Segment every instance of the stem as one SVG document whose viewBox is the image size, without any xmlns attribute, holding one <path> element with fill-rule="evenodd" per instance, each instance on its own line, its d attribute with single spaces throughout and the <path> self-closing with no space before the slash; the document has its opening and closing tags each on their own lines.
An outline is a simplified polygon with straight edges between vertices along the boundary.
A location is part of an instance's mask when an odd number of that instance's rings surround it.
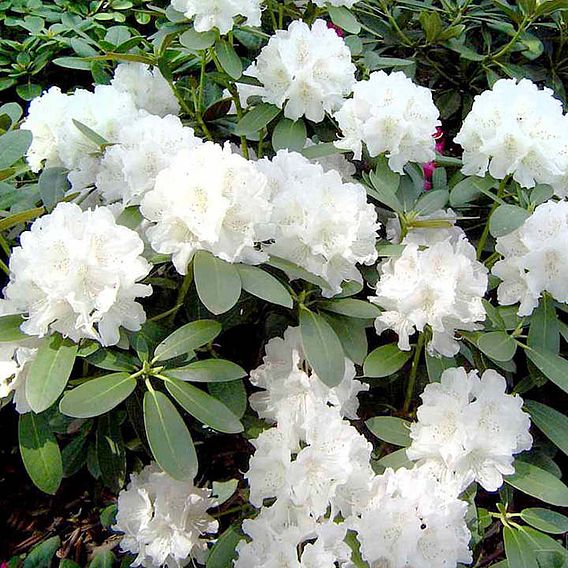
<svg viewBox="0 0 568 568">
<path fill-rule="evenodd" d="M 412 362 L 411 370 L 407 386 L 405 399 L 403 407 L 403 413 L 407 415 L 411 404 L 414 392 L 417 375 L 418 365 L 423 348 L 425 339 L 424 333 L 420 331 Z"/>
<path fill-rule="evenodd" d="M 477 258 L 479 261 L 484 250 L 485 246 L 489 233 L 489 222 L 492 215 L 496 209 L 500 204 L 501 199 L 505 191 L 505 188 L 508 181 L 508 176 L 506 176 L 500 183 L 497 194 L 497 199 L 493 203 L 491 208 L 483 232 L 477 246 Z"/>
<path fill-rule="evenodd" d="M 498 51 L 495 55 L 489 56 L 490 59 L 495 60 L 500 58 L 508 52 L 514 45 L 518 40 L 520 36 L 524 33 L 532 21 L 532 17 L 526 16 L 525 17 L 514 35 L 509 42 Z"/>
</svg>

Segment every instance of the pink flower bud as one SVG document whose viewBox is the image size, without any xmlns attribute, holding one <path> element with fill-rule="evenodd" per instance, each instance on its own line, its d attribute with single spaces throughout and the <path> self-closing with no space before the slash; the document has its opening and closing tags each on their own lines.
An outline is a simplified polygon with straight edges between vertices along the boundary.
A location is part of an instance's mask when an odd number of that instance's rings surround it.
<svg viewBox="0 0 568 568">
<path fill-rule="evenodd" d="M 333 23 L 334 22 L 329 21 L 328 23 L 327 21 L 327 27 L 334 30 L 339 37 L 343 38 L 345 34 L 342 28 L 341 28 Z"/>
</svg>

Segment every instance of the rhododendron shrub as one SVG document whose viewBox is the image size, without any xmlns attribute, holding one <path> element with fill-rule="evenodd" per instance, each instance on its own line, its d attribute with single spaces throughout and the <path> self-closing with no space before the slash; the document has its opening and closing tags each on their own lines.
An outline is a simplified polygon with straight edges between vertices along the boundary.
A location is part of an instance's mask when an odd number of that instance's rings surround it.
<svg viewBox="0 0 568 568">
<path fill-rule="evenodd" d="M 543 18 L 546 30 L 565 16 L 562 3 L 448 2 L 172 0 L 171 4 L 134 9 L 139 25 L 157 28 L 126 38 L 126 25 L 90 45 L 89 27 L 73 30 L 86 43 L 68 65 L 91 70 L 95 81 L 72 88 L 56 78 L 23 108 L 0 106 L 0 267 L 4 273 L 0 310 L 0 402 L 3 415 L 17 421 L 21 467 L 40 491 L 65 499 L 70 476 L 94 493 L 107 540 L 92 553 L 89 566 L 110 566 L 119 554 L 121 565 L 176 568 L 423 568 L 564 566 L 568 555 L 557 538 L 568 529 L 568 490 L 560 470 L 568 432 L 563 406 L 568 384 L 565 342 L 568 338 L 568 120 L 561 90 L 534 81 L 541 76 L 500 62 L 510 52 L 540 56 L 528 29 Z M 510 17 L 506 43 L 476 51 L 463 22 L 476 21 L 481 8 Z M 439 68 L 432 45 L 459 55 L 472 70 L 480 60 L 485 83 L 455 81 Z M 390 44 L 413 50 L 413 60 L 390 56 Z M 470 86 L 468 104 L 451 105 Z M 442 76 L 456 91 L 440 94 Z M 72 544 L 57 552 L 68 563 Z"/>
</svg>

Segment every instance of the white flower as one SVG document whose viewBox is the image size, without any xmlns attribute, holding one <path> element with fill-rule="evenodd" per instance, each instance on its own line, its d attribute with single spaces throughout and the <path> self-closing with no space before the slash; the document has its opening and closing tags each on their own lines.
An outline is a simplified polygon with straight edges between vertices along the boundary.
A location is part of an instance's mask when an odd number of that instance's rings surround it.
<svg viewBox="0 0 568 568">
<path fill-rule="evenodd" d="M 151 295 L 151 286 L 137 283 L 149 274 L 151 266 L 142 256 L 143 243 L 136 232 L 117 224 L 111 211 L 104 207 L 83 212 L 76 204 L 60 203 L 53 212 L 35 221 L 20 237 L 20 246 L 14 248 L 10 260 L 10 280 L 4 292 L 16 312 L 28 314 L 21 328 L 26 334 L 41 336 L 57 331 L 77 342 L 81 337 L 94 339 L 105 345 L 115 345 L 119 340 L 119 326 L 136 332 L 145 320 L 145 312 L 135 298 Z"/>
<path fill-rule="evenodd" d="M 106 149 L 101 161 L 95 185 L 105 201 L 111 203 L 120 199 L 125 205 L 139 204 L 143 196 L 154 187 L 157 174 L 162 170 L 170 166 L 179 151 L 184 148 L 191 149 L 201 144 L 201 139 L 195 137 L 193 129 L 183 126 L 178 117 L 169 115 L 162 118 L 158 116 L 141 113 L 137 120 L 126 123 L 119 130 L 116 143 Z"/>
<path fill-rule="evenodd" d="M 417 567 L 424 568 L 454 568 L 459 562 L 469 564 L 473 559 L 468 547 L 470 536 L 465 520 L 467 503 L 460 500 L 435 478 L 428 469 L 416 467 L 410 470 L 402 468 L 394 472 L 390 469 L 376 479 L 375 488 L 376 493 L 365 510 L 348 520 L 349 527 L 356 531 L 362 556 L 371 566 L 395 568 Z"/>
<path fill-rule="evenodd" d="M 530 422 L 529 415 L 522 411 L 523 400 L 517 395 L 506 395 L 506 380 L 494 370 L 486 370 L 479 379 L 477 371 L 467 373 L 462 367 L 445 370 L 440 382 L 427 385 L 422 396 L 423 403 L 417 410 L 418 422 L 412 425 L 410 434 L 413 441 L 407 452 L 409 459 L 436 463 L 442 472 L 446 471 L 459 480 L 463 490 L 473 481 L 478 481 L 487 491 L 496 491 L 503 484 L 503 475 L 514 474 L 513 455 L 532 447 L 532 438 L 529 432 Z"/>
<path fill-rule="evenodd" d="M 321 166 L 312 163 L 298 153 L 281 150 L 271 161 L 264 159 L 257 162 L 257 167 L 268 177 L 272 195 L 273 213 L 271 218 L 277 232 L 272 243 L 263 248 L 267 253 L 290 261 L 324 280 L 322 286 L 324 295 L 329 297 L 341 291 L 341 283 L 346 280 L 362 281 L 356 263 L 371 265 L 377 259 L 376 242 L 379 225 L 374 207 L 367 202 L 365 189 L 360 185 L 353 183 L 343 183 L 339 174 L 334 171 L 324 172 Z"/>
<path fill-rule="evenodd" d="M 462 172 L 467 175 L 485 176 L 487 172 L 496 179 L 502 179 L 511 174 L 521 186 L 530 188 L 539 183 L 553 183 L 566 169 L 566 148 L 568 141 L 561 103 L 549 88 L 540 89 L 529 80 L 501 79 L 494 84 L 493 88 L 475 97 L 473 106 L 455 140 L 464 150 Z"/>
<path fill-rule="evenodd" d="M 357 396 L 359 392 L 368 390 L 369 386 L 355 379 L 355 367 L 349 359 L 345 358 L 345 375 L 338 387 L 328 388 L 313 372 L 310 376 L 306 371 L 308 365 L 303 348 L 299 328 L 289 327 L 282 338 L 277 337 L 270 340 L 266 346 L 266 355 L 261 366 L 251 372 L 250 379 L 252 384 L 265 390 L 250 395 L 250 406 L 263 418 L 272 423 L 276 422 L 293 436 L 304 439 L 307 430 L 317 417 L 320 408 L 329 404 L 336 407 L 341 415 L 353 419 L 357 418 L 358 401 Z"/>
<path fill-rule="evenodd" d="M 262 100 L 282 108 L 286 117 L 295 120 L 303 116 L 316 123 L 323 121 L 326 112 L 331 113 L 339 109 L 345 97 L 350 94 L 355 81 L 355 67 L 351 61 L 351 53 L 344 41 L 322 20 L 316 20 L 311 28 L 302 21 L 297 20 L 292 22 L 287 30 L 278 30 L 263 49 L 255 62 L 245 71 L 245 75 L 257 78 L 263 87 L 245 86 L 240 92 L 243 106 L 247 106 L 247 98 L 253 94 L 261 96 Z"/>
<path fill-rule="evenodd" d="M 38 339 L 30 338 L 16 341 L 6 342 L 0 342 L 0 401 L 12 395 L 16 411 L 21 414 L 28 412 L 32 409 L 28 402 L 25 392 L 25 383 L 29 370 L 31 364 L 35 357 L 39 343 Z M 11 303 L 0 299 L 0 316 L 12 315 L 16 313 Z"/>
<path fill-rule="evenodd" d="M 180 110 L 179 104 L 170 86 L 157 67 L 153 68 L 141 63 L 130 62 L 119 64 L 116 69 L 111 84 L 117 91 L 129 94 L 132 98 L 137 108 L 145 110 L 149 113 L 163 117 L 169 114 L 177 115 Z"/>
<path fill-rule="evenodd" d="M 503 281 L 498 288 L 498 302 L 503 305 L 510 305 L 521 302 L 517 313 L 521 316 L 529 316 L 538 304 L 540 296 L 546 291 L 556 300 L 563 303 L 568 302 L 568 288 L 566 284 L 568 277 L 568 203 L 564 201 L 549 201 L 538 206 L 533 213 L 517 230 L 497 239 L 496 250 L 505 257 L 494 265 L 492 272 Z"/>
<path fill-rule="evenodd" d="M 346 101 L 335 116 L 343 135 L 342 139 L 335 143 L 337 147 L 353 151 L 356 159 L 361 159 L 363 142 L 366 145 L 369 155 L 374 157 L 384 153 L 389 158 L 388 163 L 392 170 L 402 174 L 404 165 L 409 161 L 423 163 L 433 160 L 435 156 L 435 142 L 433 135 L 440 124 L 438 111 L 433 102 L 431 90 L 414 84 L 402 71 L 389 74 L 381 71 L 371 73 L 368 80 L 358 82 L 353 88 L 353 98 Z"/>
<path fill-rule="evenodd" d="M 201 537 L 207 533 L 215 533 L 218 529 L 218 522 L 205 512 L 216 504 L 209 489 L 195 487 L 192 482 L 176 481 L 154 464 L 144 468 L 140 474 L 132 474 L 128 487 L 120 492 L 118 499 L 118 511 L 113 529 L 124 534 L 121 541 L 121 550 L 138 555 L 132 566 L 179 568 L 187 565 L 190 560 L 205 562 L 207 550 L 207 541 Z"/>
<path fill-rule="evenodd" d="M 301 568 L 334 568 L 338 565 L 341 566 L 345 563 L 351 560 L 351 549 L 344 541 L 346 536 L 347 528 L 344 524 L 339 524 L 329 521 L 320 524 L 317 528 L 317 540 L 313 543 L 306 544 L 303 550 L 300 564 Z"/>
<path fill-rule="evenodd" d="M 239 15 L 246 18 L 245 22 L 246 26 L 257 27 L 261 26 L 261 4 L 262 0 L 172 0 L 171 3 L 174 9 L 185 14 L 188 19 L 194 18 L 194 26 L 196 31 L 201 32 L 205 32 L 217 28 L 222 35 L 227 34 L 233 27 L 233 19 Z"/>
<path fill-rule="evenodd" d="M 312 3 L 321 8 L 329 6 L 338 7 L 343 6 L 351 9 L 358 0 L 311 0 Z M 295 0 L 294 4 L 300 7 L 306 6 L 310 0 Z"/>
<path fill-rule="evenodd" d="M 311 162 L 318 164 L 323 168 L 324 172 L 334 171 L 338 172 L 345 183 L 351 182 L 356 183 L 354 176 L 356 172 L 356 168 L 354 164 L 347 159 L 344 154 L 337 152 L 326 156 L 310 159 Z M 307 139 L 305 147 L 308 148 L 317 144 L 312 139 Z"/>
<path fill-rule="evenodd" d="M 97 172 L 99 147 L 79 130 L 72 120 L 76 120 L 85 125 L 109 142 L 116 140 L 119 128 L 124 122 L 134 121 L 138 112 L 131 95 L 117 91 L 113 86 L 103 85 L 95 87 L 94 93 L 79 88 L 71 95 L 63 94 L 58 87 L 53 87 L 31 102 L 28 115 L 20 128 L 32 131 L 33 139 L 26 158 L 33 172 L 38 172 L 44 167 L 64 167 L 73 173 L 69 176 L 75 190 L 81 189 L 93 183 Z"/>
<path fill-rule="evenodd" d="M 418 227 L 414 226 L 410 227 L 404 239 L 404 243 L 412 243 L 421 246 L 430 246 L 437 243 L 449 240 L 456 241 L 464 234 L 462 229 L 455 225 L 457 216 L 455 212 L 450 209 L 445 210 L 439 210 L 427 215 L 420 215 L 415 218 L 415 222 L 421 223 Z M 397 244 L 401 242 L 401 229 L 398 215 L 389 219 L 386 224 L 387 238 L 390 242 Z"/>
<path fill-rule="evenodd" d="M 398 347 L 403 350 L 410 350 L 409 337 L 416 331 L 423 331 L 426 325 L 431 328 L 432 338 L 428 348 L 431 353 L 435 352 L 448 357 L 455 355 L 460 350 L 454 335 L 456 330 L 477 330 L 477 323 L 485 320 L 485 310 L 481 301 L 487 289 L 487 270 L 476 258 L 475 250 L 460 230 L 460 234 L 422 250 L 418 244 L 404 241 L 405 247 L 400 257 L 392 257 L 379 266 L 380 277 L 376 289 L 376 296 L 368 298 L 384 310 L 374 323 L 378 334 L 390 328 L 399 335 Z"/>
<path fill-rule="evenodd" d="M 158 174 L 154 189 L 145 195 L 141 205 L 141 213 L 155 224 L 147 230 L 147 235 L 153 249 L 160 253 L 171 254 L 174 265 L 180 274 L 185 274 L 189 263 L 196 251 L 206 250 L 226 261 L 258 264 L 267 259 L 267 255 L 257 249 L 257 244 L 271 237 L 272 232 L 269 225 L 271 209 L 267 181 L 264 175 L 257 170 L 253 164 L 237 154 L 232 154 L 228 145 L 224 148 L 212 143 L 205 143 L 192 150 L 183 150 L 178 153 L 169 166 Z"/>
</svg>

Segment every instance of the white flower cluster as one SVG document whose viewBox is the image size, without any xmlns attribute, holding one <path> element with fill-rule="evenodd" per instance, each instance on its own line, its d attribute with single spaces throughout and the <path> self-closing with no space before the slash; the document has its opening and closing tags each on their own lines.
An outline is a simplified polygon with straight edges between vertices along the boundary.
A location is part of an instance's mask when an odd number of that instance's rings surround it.
<svg viewBox="0 0 568 568">
<path fill-rule="evenodd" d="M 250 461 L 250 467 L 246 477 L 250 486 L 250 502 L 261 509 L 258 517 L 243 524 L 243 529 L 253 540 L 239 544 L 239 558 L 235 564 L 236 568 L 249 568 L 282 565 L 306 568 L 311 567 L 333 566 L 335 561 L 347 561 L 351 554 L 344 540 L 347 527 L 336 525 L 332 518 L 341 511 L 346 516 L 351 510 L 351 495 L 363 471 L 369 479 L 373 475 L 369 463 L 372 447 L 342 416 L 355 416 L 358 406 L 357 393 L 368 388 L 353 378 L 355 373 L 353 364 L 347 360 L 345 377 L 338 387 L 330 389 L 314 374 L 308 373 L 298 328 L 288 328 L 283 339 L 274 338 L 267 345 L 263 365 L 251 373 L 251 382 L 264 390 L 251 396 L 251 405 L 265 418 L 276 425 L 260 434 L 253 442 L 256 450 Z M 306 545 L 299 561 L 296 549 L 299 545 L 317 537 L 317 542 Z M 264 506 L 265 499 L 275 500 L 269 508 Z M 333 512 L 330 518 L 326 516 L 329 507 Z"/>
<path fill-rule="evenodd" d="M 207 552 L 207 540 L 201 537 L 207 534 L 217 533 L 219 523 L 207 514 L 207 510 L 216 505 L 209 489 L 195 487 L 192 482 L 176 481 L 154 464 L 147 466 L 138 474 L 132 474 L 127 488 L 121 491 L 118 498 L 118 511 L 113 529 L 124 534 L 121 541 L 121 550 L 137 555 L 132 566 L 142 566 L 146 568 L 181 568 L 194 560 L 204 564 Z"/>
<path fill-rule="evenodd" d="M 356 267 L 357 263 L 370 265 L 377 259 L 376 246 L 378 225 L 375 208 L 367 202 L 365 190 L 360 184 L 344 183 L 336 171 L 325 172 L 320 165 L 312 163 L 299 154 L 282 150 L 272 160 L 262 159 L 256 166 L 267 176 L 271 190 L 273 207 L 272 222 L 274 229 L 273 242 L 263 248 L 267 253 L 290 261 L 324 280 L 328 285 L 323 291 L 325 296 L 331 296 L 341 291 L 341 283 L 345 280 L 361 281 L 361 276 Z"/>
<path fill-rule="evenodd" d="M 408 458 L 418 462 L 410 469 L 389 470 L 376 476 L 370 466 L 371 446 L 343 417 L 356 418 L 358 393 L 365 389 L 354 378 L 350 361 L 343 383 L 330 390 L 314 374 L 309 376 L 298 328 L 288 328 L 283 339 L 275 338 L 268 343 L 263 364 L 251 373 L 251 383 L 266 390 L 251 395 L 251 406 L 264 418 L 275 425 L 252 442 L 255 448 L 246 476 L 250 487 L 250 502 L 260 509 L 258 516 L 243 523 L 243 529 L 250 539 L 239 544 L 236 568 L 250 568 L 283 565 L 296 568 L 316 568 L 351 565 L 351 551 L 344 541 L 348 529 L 356 532 L 362 558 L 371 566 L 445 568 L 471 562 L 472 556 L 468 547 L 470 536 L 465 520 L 467 504 L 458 497 L 475 480 L 492 492 L 503 484 L 503 475 L 514 474 L 513 455 L 531 447 L 530 419 L 522 410 L 522 398 L 505 394 L 505 379 L 490 369 L 479 378 L 476 371 L 467 372 L 462 368 L 447 369 L 439 382 L 426 387 L 416 423 L 411 426 L 412 445 L 407 449 Z"/>
<path fill-rule="evenodd" d="M 467 175 L 484 176 L 487 172 L 496 179 L 502 179 L 511 174 L 516 181 L 524 187 L 530 188 L 539 183 L 555 184 L 568 169 L 568 141 L 567 128 L 568 120 L 563 114 L 562 105 L 550 89 L 539 90 L 537 86 L 529 80 L 501 79 L 494 84 L 493 88 L 475 97 L 473 106 L 455 140 L 464 150 L 462 172 Z"/>
<path fill-rule="evenodd" d="M 260 80 L 262 87 L 239 84 L 239 92 L 243 106 L 246 107 L 248 98 L 253 95 L 261 96 L 262 100 L 284 109 L 284 115 L 292 120 L 296 120 L 303 116 L 316 123 L 323 121 L 326 112 L 331 113 L 339 109 L 345 97 L 350 94 L 355 83 L 355 67 L 352 62 L 349 48 L 341 38 L 321 20 L 316 20 L 311 28 L 302 21 L 293 21 L 287 30 L 278 30 L 271 38 L 258 57 L 243 74 Z"/>
<path fill-rule="evenodd" d="M 364 142 L 371 158 L 384 153 L 388 158 L 389 167 L 394 171 L 402 174 L 404 165 L 409 161 L 423 163 L 433 160 L 435 156 L 435 141 L 433 137 L 440 123 L 438 110 L 433 102 L 431 90 L 414 84 L 403 72 L 395 72 L 388 74 L 382 71 L 372 72 L 368 80 L 357 82 L 353 89 L 353 97 L 345 102 L 335 116 L 344 137 L 335 143 L 336 147 L 353 151 L 356 159 L 361 159 Z"/>
<path fill-rule="evenodd" d="M 0 342 L 0 402 L 12 395 L 17 413 L 25 413 L 31 411 L 25 392 L 25 382 L 31 363 L 34 359 L 40 342 L 35 338 L 31 338 L 10 342 Z M 0 316 L 12 315 L 15 311 L 11 303 L 0 299 Z"/>
<path fill-rule="evenodd" d="M 566 244 L 568 240 L 568 203 L 564 201 L 549 201 L 538 206 L 530 217 L 515 231 L 497 239 L 496 250 L 504 257 L 493 266 L 492 273 L 503 281 L 498 288 L 498 302 L 503 305 L 510 305 L 521 302 L 517 313 L 521 316 L 529 316 L 538 305 L 539 299 L 545 291 L 550 293 L 555 300 L 564 303 L 568 302 L 568 290 L 566 283 L 568 276 L 568 250 Z"/>
<path fill-rule="evenodd" d="M 351 9 L 358 0 L 294 0 L 294 4 L 299 7 L 304 7 L 310 2 L 317 6 L 321 8 L 332 6 L 333 7 L 340 7 L 342 6 Z"/>
<path fill-rule="evenodd" d="M 172 0 L 171 4 L 174 9 L 183 13 L 189 19 L 194 19 L 194 26 L 196 31 L 201 32 L 205 32 L 217 28 L 222 35 L 226 34 L 233 29 L 234 22 L 234 18 L 240 15 L 246 18 L 245 22 L 246 26 L 257 27 L 261 26 L 261 6 L 262 0 Z"/>
<path fill-rule="evenodd" d="M 162 254 L 172 254 L 172 260 L 179 273 L 185 274 L 189 262 L 197 250 L 207 250 L 226 261 L 258 264 L 267 259 L 266 253 L 259 251 L 256 244 L 269 238 L 272 233 L 269 226 L 271 212 L 270 195 L 266 177 L 256 169 L 253 163 L 232 152 L 227 144 L 224 148 L 208 141 L 192 150 L 180 151 L 166 168 L 157 175 L 154 189 L 146 194 L 141 205 L 141 213 L 154 224 L 146 232 L 153 249 Z"/>
<path fill-rule="evenodd" d="M 96 86 L 93 92 L 78 89 L 71 94 L 65 94 L 57 87 L 53 87 L 31 102 L 28 114 L 20 128 L 32 131 L 33 139 L 26 158 L 33 172 L 38 172 L 44 167 L 64 167 L 70 171 L 69 177 L 74 189 L 82 189 L 94 183 L 98 168 L 100 148 L 78 129 L 73 120 L 79 121 L 111 144 L 119 139 L 119 131 L 123 126 L 135 123 L 148 109 L 161 116 L 179 110 L 176 100 L 167 83 L 157 69 L 152 71 L 146 65 L 135 63 L 118 65 L 112 84 Z M 149 105 L 147 109 L 140 105 Z"/>
<path fill-rule="evenodd" d="M 193 129 L 183 126 L 178 116 L 168 115 L 163 117 L 147 114 L 130 123 L 125 123 L 119 130 L 114 144 L 106 149 L 100 161 L 95 184 L 104 201 L 108 203 L 120 201 L 126 206 L 139 204 L 145 194 L 154 188 L 157 175 L 160 171 L 170 166 L 181 149 L 191 149 L 201 144 L 201 139 L 194 136 Z"/>
<path fill-rule="evenodd" d="M 376 295 L 368 299 L 384 310 L 374 323 L 378 335 L 390 329 L 399 335 L 398 345 L 401 350 L 410 350 L 410 336 L 416 331 L 423 331 L 428 325 L 432 332 L 432 338 L 428 346 L 429 352 L 451 357 L 459 351 L 459 345 L 454 336 L 456 330 L 474 330 L 485 318 L 485 311 L 482 302 L 488 283 L 487 270 L 476 258 L 476 251 L 459 228 L 445 229 L 447 240 L 439 241 L 435 236 L 438 231 L 421 231 L 415 234 L 411 231 L 403 241 L 405 248 L 400 256 L 390 258 L 378 266 L 380 277 L 376 287 Z"/>
<path fill-rule="evenodd" d="M 531 448 L 532 438 L 529 432 L 530 422 L 529 415 L 522 411 L 523 401 L 518 395 L 506 395 L 506 380 L 494 370 L 486 370 L 480 378 L 475 370 L 468 373 L 462 368 L 451 368 L 442 373 L 440 382 L 427 385 L 421 397 L 423 402 L 417 412 L 418 422 L 411 426 L 410 435 L 413 441 L 406 454 L 412 460 L 426 461 L 438 468 L 441 476 L 454 478 L 462 491 L 474 481 L 479 482 L 487 491 L 495 491 L 503 484 L 503 475 L 514 474 L 513 455 Z"/>
<path fill-rule="evenodd" d="M 56 331 L 76 341 L 82 338 L 94 339 L 105 345 L 115 345 L 119 340 L 119 330 L 121 326 L 133 331 L 139 330 L 145 319 L 145 312 L 135 298 L 151 295 L 151 286 L 138 283 L 150 272 L 150 264 L 141 256 L 144 244 L 136 232 L 117 224 L 111 211 L 105 207 L 84 211 L 74 204 L 62 202 L 49 214 L 35 221 L 29 230 L 21 234 L 19 246 L 14 248 L 10 260 L 10 280 L 4 291 L 5 298 L 10 302 L 15 312 L 26 314 L 27 318 L 20 328 L 26 333 L 41 337 Z"/>
</svg>

